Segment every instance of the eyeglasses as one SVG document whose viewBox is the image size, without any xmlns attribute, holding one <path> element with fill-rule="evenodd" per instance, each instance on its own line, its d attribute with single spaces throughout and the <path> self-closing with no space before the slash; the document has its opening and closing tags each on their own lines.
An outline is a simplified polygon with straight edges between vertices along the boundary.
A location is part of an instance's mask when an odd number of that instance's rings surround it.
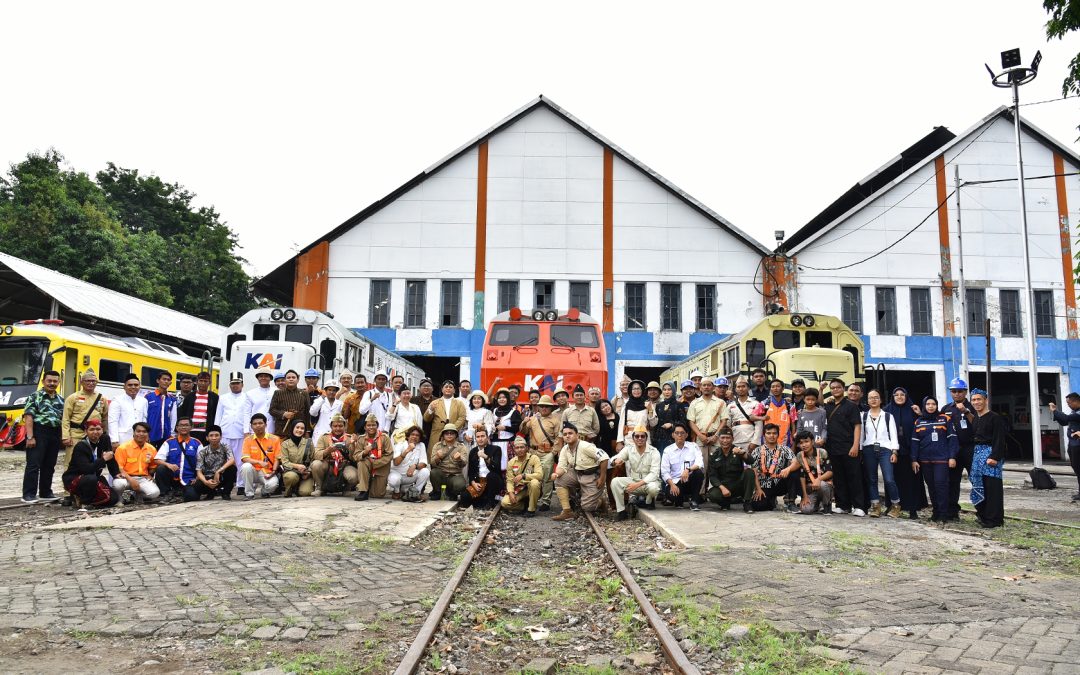
<svg viewBox="0 0 1080 675">
<path fill-rule="evenodd" d="M 648 437 L 647 435 L 641 434 L 634 434 L 632 437 L 635 439 L 647 439 Z"/>
</svg>

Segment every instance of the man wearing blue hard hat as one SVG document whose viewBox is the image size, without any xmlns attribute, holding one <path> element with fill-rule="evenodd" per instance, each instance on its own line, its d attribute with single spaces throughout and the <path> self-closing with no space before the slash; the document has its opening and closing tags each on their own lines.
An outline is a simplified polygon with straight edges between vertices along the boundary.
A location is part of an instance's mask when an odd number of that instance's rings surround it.
<svg viewBox="0 0 1080 675">
<path fill-rule="evenodd" d="M 967 470 L 970 481 L 971 465 L 975 447 L 973 426 L 974 420 L 974 410 L 968 398 L 968 385 L 966 381 L 958 377 L 950 381 L 949 386 L 952 402 L 942 407 L 942 412 L 948 414 L 952 420 L 956 431 L 959 449 L 955 468 L 949 469 L 949 493 L 946 520 L 959 520 L 960 507 L 959 500 L 963 472 Z"/>
</svg>

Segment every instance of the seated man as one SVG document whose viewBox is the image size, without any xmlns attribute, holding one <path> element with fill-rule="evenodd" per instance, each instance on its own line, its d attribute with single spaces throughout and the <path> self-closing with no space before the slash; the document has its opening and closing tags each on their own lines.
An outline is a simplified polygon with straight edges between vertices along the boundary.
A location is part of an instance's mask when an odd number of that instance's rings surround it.
<svg viewBox="0 0 1080 675">
<path fill-rule="evenodd" d="M 378 418 L 373 414 L 368 414 L 364 423 L 365 434 L 355 443 L 353 458 L 356 463 L 358 477 L 356 501 L 365 501 L 370 497 L 381 498 L 385 496 L 390 468 L 393 457 L 393 447 L 389 434 L 380 430 Z"/>
<path fill-rule="evenodd" d="M 502 500 L 502 507 L 509 512 L 522 512 L 525 517 L 535 517 L 540 494 L 543 471 L 540 461 L 535 455 L 529 453 L 528 443 L 522 436 L 516 436 L 513 443 L 514 456 L 509 460 L 506 470 L 505 494 Z M 525 498 L 527 494 L 527 511 Z"/>
<path fill-rule="evenodd" d="M 557 494 L 562 507 L 561 512 L 552 519 L 556 521 L 567 521 L 573 519 L 575 515 L 571 507 L 571 491 L 580 491 L 580 506 L 584 512 L 594 512 L 606 505 L 605 489 L 608 460 L 607 454 L 588 441 L 580 439 L 576 425 L 564 421 L 561 434 L 563 444 L 559 457 L 557 470 L 554 475 Z"/>
<path fill-rule="evenodd" d="M 124 503 L 130 503 L 133 497 L 136 501 L 153 500 L 160 496 L 160 490 L 150 477 L 150 466 L 157 452 L 149 442 L 150 426 L 144 422 L 136 422 L 132 427 L 133 435 L 132 439 L 121 444 L 115 449 L 114 457 L 120 474 L 113 480 L 113 488 L 123 493 Z"/>
<path fill-rule="evenodd" d="M 425 445 L 422 440 L 423 432 L 421 428 L 414 425 L 405 431 L 405 438 L 394 447 L 393 456 L 388 482 L 388 487 L 392 494 L 392 498 L 404 501 L 420 502 L 428 500 L 424 492 L 430 473 Z"/>
<path fill-rule="evenodd" d="M 649 444 L 649 433 L 647 428 L 639 425 L 632 430 L 632 446 L 626 446 L 610 460 L 613 466 L 626 465 L 626 475 L 614 478 L 611 483 L 611 489 L 616 509 L 616 520 L 625 520 L 629 517 L 626 511 L 626 497 L 644 497 L 644 509 L 655 509 L 655 499 L 661 490 L 660 473 L 661 456 L 655 447 Z"/>
<path fill-rule="evenodd" d="M 433 491 L 430 499 L 437 500 L 442 498 L 443 486 L 446 485 L 446 495 L 448 500 L 457 500 L 459 495 L 466 488 L 466 481 L 462 470 L 467 466 L 469 449 L 458 440 L 459 434 L 456 426 L 451 423 L 443 427 L 440 440 L 434 444 L 429 454 L 431 470 L 431 482 Z"/>
<path fill-rule="evenodd" d="M 205 496 L 212 500 L 215 495 L 220 495 L 223 500 L 231 500 L 231 493 L 237 477 L 237 471 L 235 461 L 231 448 L 222 443 L 222 429 L 216 425 L 210 425 L 206 430 L 207 444 L 201 447 L 198 453 L 196 464 L 196 481 L 188 485 L 184 491 L 184 501 L 195 501 Z"/>
<path fill-rule="evenodd" d="M 688 441 L 689 429 L 687 423 L 677 422 L 672 427 L 673 443 L 664 450 L 661 461 L 661 476 L 664 483 L 665 503 L 681 508 L 688 500 L 691 510 L 700 511 L 699 495 L 704 479 L 704 463 L 701 451 L 695 443 Z"/>
<path fill-rule="evenodd" d="M 796 483 L 789 478 L 794 460 L 794 456 L 790 448 L 779 443 L 780 427 L 772 423 L 765 423 L 763 430 L 764 443 L 750 452 L 747 461 L 754 472 L 754 481 L 748 485 L 744 495 L 743 508 L 744 512 L 769 511 L 776 509 L 776 496 L 795 495 Z"/>
<path fill-rule="evenodd" d="M 467 459 L 467 479 L 466 488 L 462 490 L 458 496 L 458 503 L 461 508 L 488 509 L 494 508 L 498 502 L 498 496 L 505 484 L 501 467 L 502 449 L 498 446 L 489 443 L 489 439 L 486 429 L 477 429 L 474 434 L 475 443 L 469 451 Z"/>
<path fill-rule="evenodd" d="M 802 499 L 800 506 L 800 514 L 812 514 L 820 510 L 823 514 L 831 514 L 833 489 L 831 481 L 832 477 L 832 469 L 827 451 L 816 446 L 814 433 L 807 431 L 799 431 L 795 437 L 795 444 L 798 451 L 790 468 L 792 472 L 788 480 L 798 482 L 801 489 Z"/>
<path fill-rule="evenodd" d="M 746 467 L 743 460 L 745 453 L 735 446 L 732 429 L 724 428 L 719 433 L 719 447 L 710 456 L 708 472 L 711 486 L 707 494 L 707 499 L 724 510 L 730 510 L 732 502 L 741 502 L 749 486 L 753 486 L 753 470 Z"/>
<path fill-rule="evenodd" d="M 174 435 L 161 444 L 154 459 L 154 480 L 163 497 L 169 499 L 182 497 L 185 489 L 196 481 L 196 468 L 198 453 L 201 446 L 200 442 L 190 435 L 192 427 L 191 419 L 187 417 L 179 417 L 176 423 Z"/>
<path fill-rule="evenodd" d="M 105 508 L 113 506 L 119 501 L 120 492 L 112 488 L 112 478 L 120 473 L 115 460 L 109 437 L 104 433 L 101 419 L 88 419 L 85 424 L 85 437 L 75 444 L 68 467 L 62 476 L 62 483 L 77 503 L 81 512 L 85 512 L 88 507 Z M 107 467 L 110 479 L 106 480 L 101 474 Z"/>
<path fill-rule="evenodd" d="M 256 488 L 260 486 L 263 498 L 267 498 L 279 488 L 280 482 L 277 474 L 281 443 L 280 439 L 275 435 L 266 433 L 267 419 L 263 413 L 255 413 L 250 420 L 251 433 L 243 441 L 241 475 L 244 483 L 245 501 L 254 499 Z"/>
<path fill-rule="evenodd" d="M 339 413 L 335 413 L 330 419 L 330 431 L 319 436 L 310 470 L 314 477 L 314 490 L 310 495 L 317 497 L 325 493 L 344 493 L 356 488 L 359 481 L 358 469 L 353 458 L 359 443 L 354 435 L 346 432 L 347 419 Z"/>
</svg>

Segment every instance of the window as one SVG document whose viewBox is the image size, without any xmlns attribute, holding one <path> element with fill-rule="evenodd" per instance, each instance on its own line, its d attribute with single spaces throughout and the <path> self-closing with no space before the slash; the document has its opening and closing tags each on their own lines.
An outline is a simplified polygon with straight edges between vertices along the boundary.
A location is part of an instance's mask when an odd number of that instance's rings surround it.
<svg viewBox="0 0 1080 675">
<path fill-rule="evenodd" d="M 253 326 L 253 340 L 258 341 L 277 341 L 280 336 L 280 324 L 257 324 Z"/>
<path fill-rule="evenodd" d="M 645 307 L 645 284 L 641 283 L 625 283 L 625 301 L 626 331 L 642 330 L 646 330 Z"/>
<path fill-rule="evenodd" d="M 47 340 L 7 338 L 0 345 L 0 386 L 37 385 L 44 365 L 48 344 Z M 99 374 L 100 380 L 105 380 L 104 376 Z"/>
<path fill-rule="evenodd" d="M 678 331 L 681 329 L 681 284 L 661 284 L 661 330 Z"/>
<path fill-rule="evenodd" d="M 534 283 L 534 304 L 533 309 L 541 309 L 543 310 L 554 309 L 554 282 L 548 281 L 538 281 Z"/>
<path fill-rule="evenodd" d="M 550 329 L 550 338 L 552 346 L 595 348 L 599 346 L 596 329 L 593 325 L 567 324 L 551 324 Z"/>
<path fill-rule="evenodd" d="M 313 325 L 309 324 L 295 324 L 285 326 L 285 334 L 284 341 L 309 345 L 312 344 L 313 329 Z"/>
<path fill-rule="evenodd" d="M 856 333 L 862 333 L 861 308 L 862 308 L 861 293 L 861 287 L 841 287 L 841 320 Z"/>
<path fill-rule="evenodd" d="M 832 348 L 833 344 L 832 337 L 832 333 L 828 331 L 807 331 L 805 342 L 806 346 L 816 346 L 822 348 Z"/>
<path fill-rule="evenodd" d="M 932 335 L 932 328 L 930 290 L 927 288 L 912 288 L 910 291 L 912 330 L 912 335 Z"/>
<path fill-rule="evenodd" d="M 985 335 L 985 330 L 986 310 L 985 293 L 985 289 L 966 289 L 966 307 L 968 335 Z"/>
<path fill-rule="evenodd" d="M 123 383 L 126 376 L 132 372 L 132 365 L 129 363 L 120 362 L 104 359 L 99 360 L 98 375 L 99 381 L 104 382 L 119 383 Z M 148 383 L 152 386 L 153 382 Z"/>
<path fill-rule="evenodd" d="M 738 373 L 741 369 L 741 365 L 739 359 L 740 353 L 739 346 L 735 345 L 725 351 L 723 355 L 724 367 L 723 375 L 728 376 Z"/>
<path fill-rule="evenodd" d="M 462 281 L 443 281 L 441 285 L 441 325 L 444 327 L 459 327 L 461 324 L 461 305 Z"/>
<path fill-rule="evenodd" d="M 522 323 L 499 323 L 493 325 L 491 329 L 491 336 L 488 343 L 491 346 L 514 346 L 537 345 L 539 337 L 539 328 L 536 324 Z"/>
<path fill-rule="evenodd" d="M 800 333 L 796 330 L 773 330 L 773 349 L 790 349 L 800 347 Z"/>
<path fill-rule="evenodd" d="M 762 340 L 751 339 L 746 341 L 747 366 L 751 369 L 759 367 L 764 367 L 765 355 L 765 342 Z"/>
<path fill-rule="evenodd" d="M 716 331 L 715 311 L 716 305 L 715 294 L 716 290 L 715 285 L 707 284 L 700 284 L 696 286 L 696 327 L 698 331 Z"/>
<path fill-rule="evenodd" d="M 388 327 L 390 324 L 390 304 L 391 284 L 389 280 L 372 280 L 370 286 L 370 311 L 369 326 L 376 327 Z"/>
<path fill-rule="evenodd" d="M 406 282 L 406 307 L 405 328 L 422 328 L 425 324 L 425 315 L 426 281 L 411 280 Z"/>
<path fill-rule="evenodd" d="M 150 366 L 145 366 L 141 368 L 141 374 L 140 378 L 142 383 L 146 386 L 151 387 L 156 387 L 159 375 L 164 374 L 169 375 L 172 380 L 169 385 L 175 390 L 179 382 L 179 378 L 174 378 L 168 369 L 159 368 Z M 121 379 L 115 381 L 122 382 L 125 374 L 130 371 L 126 371 L 124 375 L 119 376 Z"/>
<path fill-rule="evenodd" d="M 1001 290 L 999 298 L 1001 329 L 1001 335 L 1004 337 L 1018 337 L 1022 336 L 1020 313 L 1020 296 L 1018 290 Z"/>
<path fill-rule="evenodd" d="M 498 291 L 497 312 L 502 313 L 519 306 L 519 283 L 515 280 L 502 280 L 498 282 Z"/>
<path fill-rule="evenodd" d="M 893 335 L 897 334 L 896 288 L 890 287 L 877 287 L 875 291 L 876 329 L 879 335 Z"/>
<path fill-rule="evenodd" d="M 1034 302 L 1036 335 L 1040 337 L 1055 337 L 1055 331 L 1054 300 L 1052 291 L 1044 290 L 1033 290 L 1034 298 Z"/>
<path fill-rule="evenodd" d="M 590 306 L 590 282 L 570 282 L 569 287 L 569 292 L 570 298 L 569 302 L 570 308 L 575 308 L 585 314 L 589 314 Z"/>
</svg>

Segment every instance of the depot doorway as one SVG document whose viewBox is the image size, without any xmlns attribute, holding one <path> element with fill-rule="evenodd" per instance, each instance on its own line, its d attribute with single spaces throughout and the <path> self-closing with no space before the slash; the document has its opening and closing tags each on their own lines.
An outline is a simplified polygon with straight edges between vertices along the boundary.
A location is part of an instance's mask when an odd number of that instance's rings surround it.
<svg viewBox="0 0 1080 675">
<path fill-rule="evenodd" d="M 1028 389 L 1029 380 L 1027 372 L 993 372 L 991 376 L 990 402 L 992 411 L 1001 415 L 1006 420 L 1007 440 L 1007 458 L 1022 461 L 1033 461 L 1031 435 L 1031 412 Z M 1061 429 L 1054 421 L 1046 405 L 1052 401 L 1061 407 L 1064 403 L 1059 400 L 1059 375 L 1055 373 L 1038 373 L 1039 402 L 1036 410 L 1037 422 L 1041 428 L 1042 456 L 1046 462 L 1063 462 L 1061 450 Z M 986 374 L 982 371 L 972 371 L 969 377 L 971 387 L 986 388 Z"/>
<path fill-rule="evenodd" d="M 441 383 L 447 380 L 452 380 L 456 386 L 460 379 L 460 367 L 461 357 L 454 356 L 446 357 L 402 354 L 402 356 L 415 364 L 425 372 L 425 377 L 433 383 L 435 397 L 441 396 Z"/>
<path fill-rule="evenodd" d="M 623 372 L 632 380 L 640 380 L 647 384 L 652 381 L 658 381 L 660 374 L 666 370 L 669 366 L 634 366 L 626 365 Z"/>
</svg>

